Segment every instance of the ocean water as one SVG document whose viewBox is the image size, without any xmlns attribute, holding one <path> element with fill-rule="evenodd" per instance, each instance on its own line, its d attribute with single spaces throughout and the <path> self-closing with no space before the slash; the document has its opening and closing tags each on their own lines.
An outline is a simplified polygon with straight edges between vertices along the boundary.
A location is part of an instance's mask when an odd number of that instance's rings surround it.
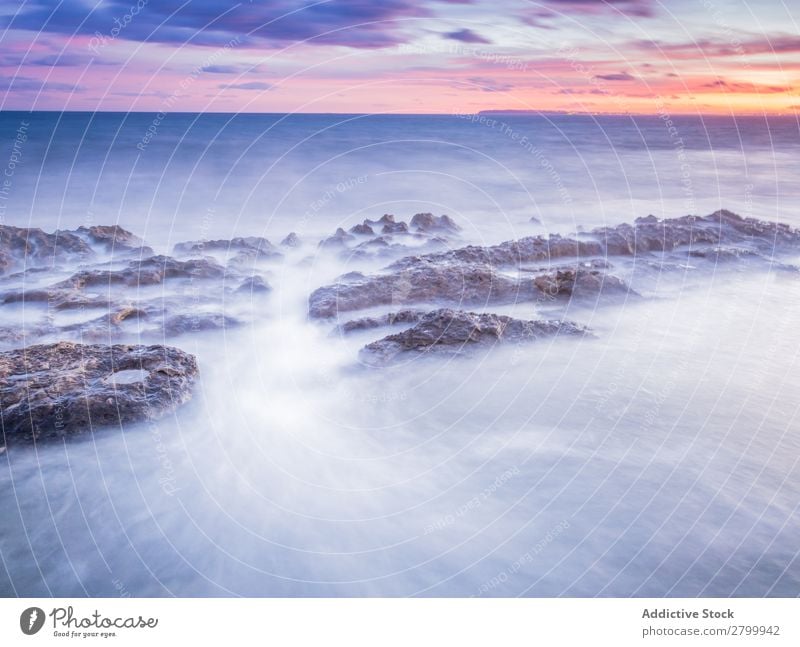
<svg viewBox="0 0 800 647">
<path fill-rule="evenodd" d="M 796 119 L 674 117 L 672 128 L 661 117 L 515 116 L 205 115 L 0 113 L 7 183 L 0 209 L 3 224 L 54 229 L 118 222 L 164 253 L 181 240 L 263 235 L 276 242 L 292 230 L 308 242 L 269 269 L 273 291 L 249 326 L 169 340 L 197 356 L 202 376 L 191 403 L 157 423 L 100 430 L 64 444 L 9 448 L 0 458 L 0 594 L 57 596 L 794 596 L 800 589 L 800 418 L 799 277 L 759 265 L 660 274 L 642 290 L 646 298 L 603 307 L 571 309 L 567 316 L 591 327 L 596 336 L 411 361 L 376 371 L 360 365 L 357 350 L 385 333 L 371 330 L 342 339 L 306 317 L 307 294 L 345 271 L 378 269 L 382 263 L 319 254 L 315 241 L 343 227 L 390 212 L 403 220 L 418 212 L 447 213 L 464 228 L 457 245 L 493 243 L 520 236 L 616 224 L 649 214 L 671 217 L 726 208 L 748 216 L 800 225 L 800 132 Z M 534 319 L 538 307 L 523 303 L 497 310 Z M 4 325 L 21 319 L 20 309 L 1 307 Z M 797 263 L 800 250 L 782 259 Z"/>
</svg>

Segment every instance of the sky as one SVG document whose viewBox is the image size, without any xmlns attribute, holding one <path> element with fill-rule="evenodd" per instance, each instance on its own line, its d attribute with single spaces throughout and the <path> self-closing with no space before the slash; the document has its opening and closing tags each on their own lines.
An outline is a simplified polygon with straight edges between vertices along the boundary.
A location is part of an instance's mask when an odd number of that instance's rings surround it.
<svg viewBox="0 0 800 647">
<path fill-rule="evenodd" d="M 795 114 L 800 108 L 800 26 L 789 0 L 419 0 L 275 0 L 270 2 L 215 0 L 0 0 L 0 110 L 27 110 L 406 113 L 474 113 L 484 110 L 522 110 L 615 113 Z"/>
</svg>

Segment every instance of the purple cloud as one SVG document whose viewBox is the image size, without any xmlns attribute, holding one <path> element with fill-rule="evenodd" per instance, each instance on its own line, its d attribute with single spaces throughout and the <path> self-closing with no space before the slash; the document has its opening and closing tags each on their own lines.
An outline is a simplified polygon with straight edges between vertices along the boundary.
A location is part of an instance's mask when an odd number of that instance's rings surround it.
<svg viewBox="0 0 800 647">
<path fill-rule="evenodd" d="M 264 82 L 244 82 L 246 83 L 230 84 L 222 84 L 218 86 L 221 89 L 229 89 L 252 90 L 265 91 L 273 89 L 274 85 Z"/>
<path fill-rule="evenodd" d="M 109 0 L 92 7 L 78 2 L 53 3 L 48 0 L 30 0 L 18 8 L 0 10 L 0 27 L 8 29 L 101 37 L 146 42 L 220 46 L 237 36 L 243 45 L 276 47 L 290 42 L 307 41 L 311 44 L 339 45 L 357 48 L 379 48 L 397 44 L 405 41 L 398 19 L 432 16 L 432 11 L 413 0 L 384 0 L 379 3 L 366 0 L 330 0 L 326 2 L 309 2 L 305 0 L 274 0 L 268 3 L 248 3 L 235 0 L 208 0 L 203 2 L 161 3 L 130 0 Z"/>
<path fill-rule="evenodd" d="M 595 14 L 603 11 L 616 10 L 627 15 L 639 17 L 652 17 L 655 13 L 656 2 L 652 0 L 546 0 L 546 3 L 561 11 L 565 12 Z"/>
<path fill-rule="evenodd" d="M 478 44 L 491 44 L 491 41 L 485 38 L 479 34 L 469 29 L 465 28 L 460 30 L 449 32 L 444 34 L 445 38 L 462 42 Z"/>
<path fill-rule="evenodd" d="M 594 76 L 595 79 L 609 81 L 629 81 L 636 80 L 635 77 L 626 72 L 622 72 L 618 73 L 615 73 L 598 75 Z"/>
</svg>

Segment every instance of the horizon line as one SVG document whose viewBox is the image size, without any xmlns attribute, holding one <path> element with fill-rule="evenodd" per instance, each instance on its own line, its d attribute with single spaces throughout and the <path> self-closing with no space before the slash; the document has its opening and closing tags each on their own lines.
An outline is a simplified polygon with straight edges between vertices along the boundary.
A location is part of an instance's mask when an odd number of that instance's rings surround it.
<svg viewBox="0 0 800 647">
<path fill-rule="evenodd" d="M 362 112 L 336 111 L 309 112 L 303 111 L 283 112 L 271 111 L 179 110 L 170 111 L 156 110 L 141 110 L 39 109 L 0 108 L 0 113 L 26 113 L 30 114 L 41 113 L 68 114 L 160 114 L 191 115 L 204 114 L 227 115 L 307 115 L 326 116 L 330 115 L 353 116 L 415 116 L 438 117 L 481 116 L 528 116 L 543 115 L 602 117 L 603 116 L 630 117 L 661 117 L 661 112 L 611 112 L 589 111 L 495 109 L 485 109 L 475 112 Z M 800 116 L 800 110 L 785 112 L 681 112 L 671 113 L 668 117 L 796 117 Z"/>
</svg>

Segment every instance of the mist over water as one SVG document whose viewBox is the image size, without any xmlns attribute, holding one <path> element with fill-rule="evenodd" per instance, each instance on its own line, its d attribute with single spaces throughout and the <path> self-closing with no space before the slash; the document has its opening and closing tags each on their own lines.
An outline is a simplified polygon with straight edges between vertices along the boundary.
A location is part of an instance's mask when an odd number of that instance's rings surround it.
<svg viewBox="0 0 800 647">
<path fill-rule="evenodd" d="M 797 272 L 743 264 L 704 272 L 684 270 L 629 277 L 644 298 L 559 313 L 533 302 L 486 310 L 528 319 L 559 316 L 590 326 L 595 336 L 482 349 L 460 357 L 418 357 L 379 370 L 362 365 L 358 349 L 387 333 L 374 329 L 344 337 L 307 318 L 308 293 L 348 270 L 372 271 L 386 264 L 317 252 L 316 242 L 337 228 L 392 212 L 404 220 L 419 211 L 450 214 L 464 229 L 452 246 L 622 222 L 650 213 L 666 217 L 724 209 L 798 225 L 797 124 L 790 120 L 679 119 L 683 159 L 659 118 L 498 117 L 514 131 L 529 137 L 541 158 L 497 128 L 456 117 L 169 115 L 143 152 L 136 148 L 154 115 L 29 115 L 2 113 L 3 133 L 20 118 L 32 122 L 3 223 L 51 229 L 119 223 L 165 253 L 179 240 L 265 235 L 275 242 L 295 230 L 307 243 L 270 267 L 271 294 L 229 309 L 252 322 L 245 326 L 164 340 L 197 356 L 202 376 L 191 403 L 156 423 L 99 430 L 67 443 L 11 448 L 1 457 L 0 593 L 37 596 L 206 595 L 655 596 L 796 595 L 800 581 L 797 537 L 800 533 L 800 425 L 798 421 L 800 286 Z M 0 316 L 14 322 L 24 314 L 3 305 Z"/>
</svg>

